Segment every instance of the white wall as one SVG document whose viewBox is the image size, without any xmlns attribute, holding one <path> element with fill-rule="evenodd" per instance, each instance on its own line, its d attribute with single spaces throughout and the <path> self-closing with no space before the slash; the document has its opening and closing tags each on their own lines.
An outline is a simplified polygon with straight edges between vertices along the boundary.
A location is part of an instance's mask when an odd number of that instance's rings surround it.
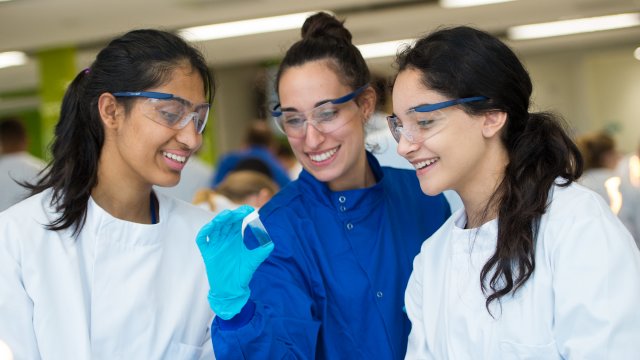
<svg viewBox="0 0 640 360">
<path fill-rule="evenodd" d="M 595 50 L 583 50 L 554 54 L 527 55 L 521 56 L 534 82 L 533 110 L 553 110 L 562 114 L 574 129 L 577 135 L 584 132 L 608 128 L 618 129 L 614 134 L 620 149 L 625 152 L 635 151 L 640 143 L 640 62 L 633 57 L 634 46 L 621 46 Z"/>
</svg>

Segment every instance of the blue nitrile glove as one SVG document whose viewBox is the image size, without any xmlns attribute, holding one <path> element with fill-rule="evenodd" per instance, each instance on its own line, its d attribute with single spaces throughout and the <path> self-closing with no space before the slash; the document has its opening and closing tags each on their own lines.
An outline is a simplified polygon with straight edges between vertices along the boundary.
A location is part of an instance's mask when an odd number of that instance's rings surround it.
<svg viewBox="0 0 640 360">
<path fill-rule="evenodd" d="M 244 205 L 233 211 L 225 210 L 208 223 L 202 227 L 197 236 L 196 241 L 205 263 L 210 289 L 208 297 L 210 305 L 215 314 L 223 319 L 228 320 L 238 314 L 249 299 L 250 292 L 249 283 L 256 269 L 269 255 L 274 247 L 273 243 L 250 250 L 244 245 L 241 228 L 244 217 L 254 210 L 249 206 Z"/>
</svg>

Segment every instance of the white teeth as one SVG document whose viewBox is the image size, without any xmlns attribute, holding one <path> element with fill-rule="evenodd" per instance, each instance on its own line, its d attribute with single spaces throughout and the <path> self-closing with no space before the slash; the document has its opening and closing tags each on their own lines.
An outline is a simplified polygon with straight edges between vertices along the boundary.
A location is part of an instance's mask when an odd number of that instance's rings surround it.
<svg viewBox="0 0 640 360">
<path fill-rule="evenodd" d="M 423 168 L 432 164 L 438 161 L 440 159 L 438 158 L 435 158 L 431 159 L 419 162 L 420 163 L 415 163 L 414 166 L 417 170 Z"/>
<path fill-rule="evenodd" d="M 187 159 L 188 158 L 184 156 L 180 156 L 172 153 L 167 152 L 163 152 L 163 156 L 167 157 L 167 158 L 171 159 L 180 163 L 185 163 Z"/>
<path fill-rule="evenodd" d="M 324 153 L 313 155 L 309 155 L 310 159 L 316 162 L 320 162 L 328 159 L 332 156 L 337 152 L 337 148 L 332 149 Z"/>
</svg>

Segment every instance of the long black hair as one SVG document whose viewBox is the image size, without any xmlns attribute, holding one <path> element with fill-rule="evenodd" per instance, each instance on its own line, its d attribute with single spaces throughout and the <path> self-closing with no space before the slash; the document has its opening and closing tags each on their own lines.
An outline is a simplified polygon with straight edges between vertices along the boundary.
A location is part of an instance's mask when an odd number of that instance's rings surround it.
<svg viewBox="0 0 640 360">
<path fill-rule="evenodd" d="M 462 109 L 469 114 L 478 115 L 488 111 L 499 111 L 507 113 L 507 122 L 501 134 L 501 140 L 507 151 L 509 157 L 504 177 L 486 206 L 483 217 L 487 217 L 491 209 L 498 208 L 498 236 L 496 250 L 481 270 L 480 287 L 487 298 L 486 307 L 489 312 L 490 303 L 510 293 L 514 293 L 525 284 L 535 270 L 535 253 L 536 233 L 541 217 L 547 209 L 549 191 L 558 177 L 564 178 L 559 186 L 567 186 L 581 176 L 583 161 L 576 146 L 566 132 L 561 118 L 551 113 L 530 113 L 529 108 L 532 89 L 532 83 L 526 70 L 512 50 L 497 38 L 485 32 L 464 26 L 439 30 L 421 39 L 412 47 L 404 50 L 397 57 L 398 70 L 413 69 L 420 70 L 424 86 L 451 98 L 485 96 L 489 100 L 462 104 Z"/>
<path fill-rule="evenodd" d="M 212 76 L 201 53 L 178 36 L 161 30 L 144 29 L 131 31 L 111 41 L 105 48 L 100 51 L 92 65 L 78 74 L 67 89 L 62 102 L 59 120 L 55 128 L 54 140 L 51 145 L 52 159 L 39 181 L 28 186 L 34 195 L 51 187 L 52 192 L 51 204 L 60 216 L 47 225 L 47 229 L 56 231 L 72 227 L 76 235 L 82 228 L 86 218 L 87 204 L 92 190 L 98 182 L 98 163 L 104 140 L 104 130 L 98 108 L 98 99 L 102 94 L 120 91 L 143 91 L 169 81 L 172 71 L 179 66 L 190 65 L 202 78 L 206 95 L 211 103 L 215 89 Z M 123 103 L 126 112 L 130 111 L 134 99 L 124 98 L 117 100 Z"/>
<path fill-rule="evenodd" d="M 321 12 L 307 18 L 301 30 L 302 39 L 291 46 L 286 53 L 279 67 L 275 83 L 277 93 L 282 74 L 290 67 L 299 66 L 311 61 L 328 59 L 330 65 L 344 84 L 354 90 L 370 82 L 370 73 L 365 61 L 357 47 L 351 43 L 352 35 L 335 16 Z"/>
</svg>

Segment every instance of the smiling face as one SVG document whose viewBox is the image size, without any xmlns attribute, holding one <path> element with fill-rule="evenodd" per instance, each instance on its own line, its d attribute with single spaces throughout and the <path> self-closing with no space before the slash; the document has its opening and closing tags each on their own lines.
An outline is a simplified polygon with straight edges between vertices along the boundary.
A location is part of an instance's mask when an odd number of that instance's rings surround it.
<svg viewBox="0 0 640 360">
<path fill-rule="evenodd" d="M 371 89 L 367 89 L 357 100 L 350 101 L 338 107 L 337 117 L 346 117 L 350 119 L 344 126 L 328 133 L 322 133 L 308 123 L 305 136 L 300 138 L 288 138 L 294 153 L 305 169 L 320 181 L 328 183 L 329 187 L 335 191 L 364 187 L 366 183 L 366 175 L 369 170 L 364 145 L 364 120 L 370 116 L 376 98 L 371 96 Z M 281 76 L 279 84 L 279 97 L 282 109 L 304 112 L 317 107 L 320 103 L 339 98 L 355 90 L 340 82 L 338 76 L 325 60 L 319 60 L 288 68 Z"/>
<path fill-rule="evenodd" d="M 179 182 L 181 172 L 189 158 L 201 145 L 202 135 L 197 133 L 192 121 L 182 129 L 172 129 L 150 119 L 149 109 L 145 104 L 146 98 L 134 98 L 129 114 L 125 114 L 124 105 L 116 103 L 113 107 L 106 107 L 103 116 L 105 127 L 105 140 L 100 159 L 101 175 L 111 178 L 110 174 L 117 174 L 116 182 L 123 182 L 129 186 L 139 185 L 143 187 L 150 187 L 151 185 L 172 186 Z M 166 83 L 152 89 L 144 90 L 172 94 L 193 104 L 201 104 L 206 102 L 203 81 L 197 72 L 192 70 L 190 66 L 180 66 L 175 69 Z M 112 96 L 104 93 L 99 101 L 110 101 L 102 98 Z M 108 109 L 115 109 L 112 117 Z"/>
<path fill-rule="evenodd" d="M 447 189 L 455 190 L 462 196 L 467 193 L 472 193 L 477 186 L 483 183 L 482 177 L 486 175 L 491 149 L 484 127 L 484 116 L 472 116 L 464 112 L 459 105 L 439 110 L 438 119 L 441 123 L 433 133 L 420 142 L 411 144 L 403 134 L 400 138 L 398 153 L 404 157 L 415 166 L 417 175 L 423 192 L 430 195 L 435 195 Z M 408 121 L 407 113 L 414 107 L 425 104 L 433 104 L 448 100 L 452 100 L 433 90 L 426 88 L 422 82 L 422 73 L 410 68 L 398 73 L 393 89 L 393 109 L 400 121 Z M 492 137 L 491 143 L 496 140 Z"/>
</svg>

